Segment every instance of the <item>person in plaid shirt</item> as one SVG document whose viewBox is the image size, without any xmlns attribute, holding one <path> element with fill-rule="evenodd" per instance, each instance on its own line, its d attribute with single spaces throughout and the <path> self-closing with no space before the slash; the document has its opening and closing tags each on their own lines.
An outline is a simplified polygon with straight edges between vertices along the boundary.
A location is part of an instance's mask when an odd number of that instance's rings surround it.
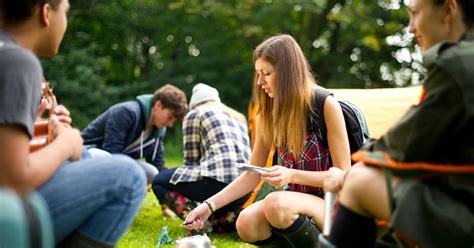
<svg viewBox="0 0 474 248">
<path fill-rule="evenodd" d="M 186 114 L 183 121 L 183 131 L 184 165 L 180 167 L 161 172 L 153 180 L 153 191 L 161 204 L 165 204 L 181 218 L 185 217 L 187 210 L 192 210 L 196 205 L 223 189 L 239 175 L 238 169 L 236 167 L 237 163 L 247 163 L 250 156 L 250 144 L 245 116 L 221 103 L 218 90 L 205 84 L 200 83 L 194 86 L 189 106 L 191 111 Z M 215 212 L 212 225 L 217 232 L 225 232 L 235 228 L 235 220 L 241 207 L 248 197 L 248 194 Z"/>
<path fill-rule="evenodd" d="M 315 79 L 299 45 L 290 35 L 278 35 L 267 39 L 256 48 L 253 54 L 255 69 L 253 91 L 258 107 L 256 136 L 250 164 L 264 166 L 273 143 L 278 148 L 282 166 L 274 166 L 267 172 L 256 173 L 245 172 L 219 193 L 209 198 L 190 213 L 186 219 L 186 227 L 191 230 L 203 228 L 205 220 L 215 211 L 251 191 L 262 179 L 275 187 L 289 186 L 289 190 L 273 192 L 260 201 L 254 203 L 246 208 L 240 213 L 236 222 L 236 228 L 241 239 L 258 246 L 285 247 L 316 247 L 320 228 L 322 227 L 324 208 L 324 201 L 320 196 L 319 188 L 323 187 L 324 180 L 328 175 L 327 168 L 334 166 L 344 170 L 351 166 L 349 143 L 341 108 L 336 99 L 330 96 L 324 101 L 324 117 L 328 131 L 328 146 L 324 145 L 313 130 L 309 128 L 313 99 L 318 88 Z"/>
</svg>

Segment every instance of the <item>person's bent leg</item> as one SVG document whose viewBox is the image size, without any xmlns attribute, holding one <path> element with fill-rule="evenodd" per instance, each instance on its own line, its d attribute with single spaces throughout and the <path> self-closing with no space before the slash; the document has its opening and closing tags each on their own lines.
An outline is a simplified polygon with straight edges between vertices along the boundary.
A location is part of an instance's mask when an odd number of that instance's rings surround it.
<svg viewBox="0 0 474 248">
<path fill-rule="evenodd" d="M 169 169 L 164 171 L 163 171 L 155 176 L 152 181 L 152 189 L 160 204 L 163 216 L 173 218 L 178 217 L 182 219 L 184 218 L 183 212 L 191 210 L 187 208 L 189 207 L 181 208 L 191 202 L 189 199 L 186 199 L 176 192 L 170 190 L 169 184 L 170 185 L 169 181 L 176 169 Z"/>
<path fill-rule="evenodd" d="M 176 169 L 171 169 L 161 173 L 154 177 L 153 184 L 153 190 L 159 201 L 162 202 L 165 198 L 166 195 L 170 192 L 176 192 L 189 199 L 195 201 L 202 202 L 220 191 L 228 185 L 227 183 L 224 183 L 211 178 L 205 177 L 199 180 L 191 182 L 180 182 L 176 184 L 172 184 L 169 182 L 172 175 Z M 235 201 L 218 210 L 228 211 L 229 205 L 232 211 L 237 205 L 240 207 L 246 199 L 239 199 L 238 203 Z"/>
<path fill-rule="evenodd" d="M 318 243 L 318 237 L 320 233 L 319 229 L 315 225 L 314 221 L 310 217 L 303 215 L 299 215 L 297 219 L 287 228 L 283 229 L 274 229 L 273 232 L 278 234 L 285 238 L 291 245 L 291 247 L 316 247 Z"/>
<path fill-rule="evenodd" d="M 374 219 L 364 216 L 358 214 L 345 207 L 342 203 L 338 207 L 336 216 L 333 222 L 329 237 L 326 239 L 334 245 L 339 248 L 354 247 L 374 247 L 376 228 L 376 224 Z"/>
<path fill-rule="evenodd" d="M 333 244 L 340 248 L 349 247 L 373 247 L 375 240 L 376 225 L 375 219 L 389 220 L 390 216 L 390 212 L 385 177 L 383 171 L 378 169 L 360 164 L 351 169 L 350 173 L 346 177 L 342 190 L 340 193 L 339 205 L 328 239 Z M 399 182 L 395 177 L 392 182 L 394 186 Z"/>
<path fill-rule="evenodd" d="M 155 195 L 160 203 L 163 204 L 165 200 L 165 196 L 171 191 L 172 191 L 173 187 L 169 182 L 172 176 L 176 169 L 176 168 L 172 169 L 169 169 L 161 172 L 156 175 L 153 179 L 152 185 L 152 189 Z"/>
<path fill-rule="evenodd" d="M 250 244 L 260 247 L 277 248 L 287 248 L 292 247 L 291 245 L 286 238 L 274 232 L 272 232 L 271 236 L 265 240 L 257 241 Z"/>
<path fill-rule="evenodd" d="M 51 212 L 57 243 L 75 231 L 93 240 L 106 244 L 116 244 L 133 220 L 145 195 L 146 178 L 143 169 L 131 158 L 121 155 L 116 155 L 106 158 L 90 158 L 68 163 L 61 167 L 49 181 L 38 189 L 47 202 Z"/>
<path fill-rule="evenodd" d="M 314 220 L 318 221 L 320 226 L 323 218 L 324 202 L 321 198 L 308 194 L 293 192 L 273 192 L 265 198 L 265 216 L 273 228 L 273 232 L 274 232 L 286 238 L 291 245 L 290 247 L 316 247 L 320 232 Z"/>
<path fill-rule="evenodd" d="M 288 247 L 289 244 L 285 238 L 278 234 L 272 232 L 272 228 L 266 219 L 264 212 L 264 205 L 263 201 L 259 201 L 252 204 L 243 210 L 241 212 L 236 222 L 236 228 L 240 238 L 244 241 L 251 244 L 258 246 L 265 247 Z"/>
<path fill-rule="evenodd" d="M 202 202 L 220 191 L 228 185 L 228 184 L 221 182 L 211 178 L 205 177 L 197 181 L 191 182 L 180 182 L 176 184 L 171 184 L 169 181 L 175 169 L 174 169 L 158 174 L 153 181 L 153 190 L 161 204 L 165 204 L 173 210 L 180 218 L 184 217 L 186 211 L 195 208 L 198 202 Z M 249 194 L 234 201 L 219 209 L 214 213 L 215 221 L 213 221 L 213 226 L 220 226 L 222 231 L 225 232 L 229 227 L 234 225 L 235 219 L 242 206 L 249 196 Z"/>
</svg>

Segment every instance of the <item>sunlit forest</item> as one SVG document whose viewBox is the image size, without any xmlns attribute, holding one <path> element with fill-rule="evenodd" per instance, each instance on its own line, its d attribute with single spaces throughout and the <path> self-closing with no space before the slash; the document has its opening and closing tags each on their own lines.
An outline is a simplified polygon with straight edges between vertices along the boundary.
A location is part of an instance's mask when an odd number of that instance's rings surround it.
<svg viewBox="0 0 474 248">
<path fill-rule="evenodd" d="M 127 100 L 133 100 L 138 94 L 151 93 L 165 83 L 171 83 L 181 88 L 189 95 L 194 84 L 203 82 L 218 88 L 223 102 L 245 113 L 251 94 L 251 86 L 254 69 L 252 62 L 252 50 L 266 37 L 282 33 L 291 34 L 299 42 L 321 85 L 330 88 L 367 88 L 400 87 L 418 83 L 422 77 L 419 56 L 406 29 L 408 18 L 404 2 L 399 0 L 243 0 L 77 0 L 72 2 L 69 14 L 69 26 L 58 56 L 51 59 L 43 59 L 46 79 L 53 85 L 57 98 L 71 110 L 75 126 L 83 128 L 94 118 L 113 104 Z M 169 133 L 166 139 L 176 139 L 179 144 L 180 128 L 177 124 Z"/>
</svg>

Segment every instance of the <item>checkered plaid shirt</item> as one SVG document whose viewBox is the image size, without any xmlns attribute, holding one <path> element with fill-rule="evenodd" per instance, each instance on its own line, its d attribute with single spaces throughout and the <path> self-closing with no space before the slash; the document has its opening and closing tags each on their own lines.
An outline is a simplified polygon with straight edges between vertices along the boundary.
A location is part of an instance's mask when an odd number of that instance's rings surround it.
<svg viewBox="0 0 474 248">
<path fill-rule="evenodd" d="M 250 157 L 250 145 L 247 127 L 246 125 L 232 118 L 226 113 L 217 107 L 205 105 L 196 108 L 188 113 L 183 120 L 183 136 L 184 158 L 184 166 L 178 168 L 170 179 L 170 183 L 175 184 L 179 182 L 191 182 L 200 180 L 203 177 L 208 177 L 224 183 L 229 183 L 237 177 L 239 172 L 235 165 L 238 163 L 247 163 Z"/>
<path fill-rule="evenodd" d="M 300 154 L 299 159 L 295 160 L 292 154 L 288 152 L 288 148 L 286 146 L 279 150 L 279 155 L 281 159 L 281 165 L 290 168 L 306 171 L 325 171 L 333 166 L 328 147 L 324 146 L 314 133 L 310 132 L 307 136 L 304 149 Z M 324 196 L 324 192 L 322 188 L 303 185 L 295 184 L 289 184 L 289 190 L 299 192 L 307 193 L 322 197 Z"/>
</svg>

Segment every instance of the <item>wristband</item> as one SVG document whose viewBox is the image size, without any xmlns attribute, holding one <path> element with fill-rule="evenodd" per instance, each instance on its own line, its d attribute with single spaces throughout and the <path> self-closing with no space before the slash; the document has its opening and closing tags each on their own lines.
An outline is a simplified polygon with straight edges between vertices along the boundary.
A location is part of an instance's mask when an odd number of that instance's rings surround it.
<svg viewBox="0 0 474 248">
<path fill-rule="evenodd" d="M 203 202 L 206 203 L 210 210 L 213 215 L 216 209 L 214 202 L 209 200 L 207 200 Z"/>
</svg>

